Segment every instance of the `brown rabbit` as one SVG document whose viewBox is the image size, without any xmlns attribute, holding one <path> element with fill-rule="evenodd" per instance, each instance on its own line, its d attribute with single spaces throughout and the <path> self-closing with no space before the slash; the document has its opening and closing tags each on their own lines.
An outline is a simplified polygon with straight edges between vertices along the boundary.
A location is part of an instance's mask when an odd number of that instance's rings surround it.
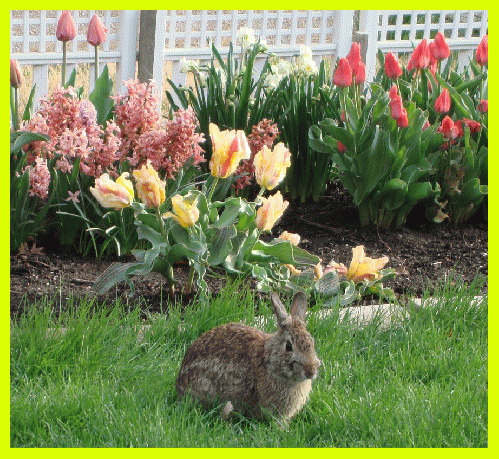
<svg viewBox="0 0 499 459">
<path fill-rule="evenodd" d="M 303 407 L 308 397 L 313 380 L 321 363 L 316 354 L 313 339 L 307 329 L 304 321 L 307 304 L 307 299 L 304 293 L 299 292 L 294 295 L 290 316 L 275 292 L 271 297 L 279 331 L 273 334 L 267 334 L 243 324 L 231 323 L 217 327 L 203 334 L 187 350 L 178 375 L 176 386 L 179 396 L 190 395 L 205 405 L 217 402 L 225 403 L 222 414 L 223 418 L 227 419 L 233 409 L 243 415 L 259 419 L 268 414 L 286 422 Z"/>
</svg>

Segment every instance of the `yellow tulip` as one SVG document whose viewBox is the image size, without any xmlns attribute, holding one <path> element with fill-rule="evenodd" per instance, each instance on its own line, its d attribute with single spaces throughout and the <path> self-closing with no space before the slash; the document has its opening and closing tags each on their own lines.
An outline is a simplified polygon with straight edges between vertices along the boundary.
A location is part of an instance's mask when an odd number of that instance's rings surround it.
<svg viewBox="0 0 499 459">
<path fill-rule="evenodd" d="M 270 231 L 276 222 L 282 215 L 285 210 L 289 205 L 289 201 L 283 201 L 283 198 L 279 190 L 276 194 L 268 198 L 259 197 L 263 204 L 257 211 L 256 222 L 257 227 L 262 231 Z"/>
<path fill-rule="evenodd" d="M 133 185 L 131 181 L 126 178 L 130 175 L 126 171 L 114 182 L 106 172 L 95 180 L 95 186 L 89 188 L 92 194 L 103 207 L 108 208 L 112 208 L 118 210 L 130 206 L 134 198 L 134 194 Z"/>
<path fill-rule="evenodd" d="M 147 208 L 158 207 L 165 201 L 165 182 L 161 181 L 157 172 L 152 166 L 149 160 L 148 160 L 146 165 L 143 165 L 141 169 L 133 171 L 133 175 L 136 181 L 137 195 Z"/>
<path fill-rule="evenodd" d="M 287 168 L 291 165 L 290 159 L 291 155 L 289 151 L 282 142 L 276 145 L 273 150 L 270 149 L 265 145 L 262 150 L 255 155 L 253 162 L 255 169 L 255 176 L 257 183 L 261 186 L 271 190 L 277 186 L 285 177 Z"/>
<path fill-rule="evenodd" d="M 177 194 L 172 198 L 172 202 L 173 212 L 168 212 L 162 215 L 166 218 L 172 218 L 185 228 L 193 226 L 199 218 L 199 211 L 197 207 L 197 198 L 193 199 L 187 196 L 183 197 Z"/>
<path fill-rule="evenodd" d="M 286 231 L 285 231 L 280 234 L 279 239 L 280 239 L 291 242 L 293 245 L 298 246 L 298 245 L 300 241 L 300 234 L 290 233 Z"/>
<path fill-rule="evenodd" d="M 247 140 L 243 130 L 230 130 L 220 131 L 217 125 L 210 122 L 209 131 L 212 142 L 213 148 L 212 156 L 209 165 L 212 175 L 219 178 L 226 178 L 234 173 L 242 159 L 250 159 L 251 155 L 251 151 Z"/>
<path fill-rule="evenodd" d="M 364 246 L 360 245 L 352 249 L 353 255 L 352 260 L 348 269 L 347 277 L 355 282 L 359 282 L 365 279 L 370 280 L 379 277 L 378 271 L 384 267 L 388 263 L 389 259 L 387 256 L 381 258 L 375 259 L 365 256 L 364 250 Z"/>
</svg>

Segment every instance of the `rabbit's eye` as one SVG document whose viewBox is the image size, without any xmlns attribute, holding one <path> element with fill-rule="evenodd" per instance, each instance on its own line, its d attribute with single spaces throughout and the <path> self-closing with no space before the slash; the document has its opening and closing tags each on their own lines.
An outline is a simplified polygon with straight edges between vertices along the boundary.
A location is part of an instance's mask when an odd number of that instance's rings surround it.
<svg viewBox="0 0 499 459">
<path fill-rule="evenodd" d="M 286 351 L 291 352 L 293 349 L 292 343 L 288 340 L 286 343 Z"/>
</svg>

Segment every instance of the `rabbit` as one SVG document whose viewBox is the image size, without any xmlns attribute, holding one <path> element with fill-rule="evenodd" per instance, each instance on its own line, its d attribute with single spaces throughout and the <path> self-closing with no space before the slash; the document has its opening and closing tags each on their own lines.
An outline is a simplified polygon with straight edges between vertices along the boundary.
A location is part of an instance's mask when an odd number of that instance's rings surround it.
<svg viewBox="0 0 499 459">
<path fill-rule="evenodd" d="M 244 416 L 257 419 L 274 418 L 282 425 L 287 425 L 288 421 L 305 405 L 312 387 L 312 380 L 316 378 L 321 362 L 318 358 L 314 346 L 314 340 L 307 330 L 304 322 L 308 299 L 304 293 L 299 292 L 294 295 L 290 316 L 286 311 L 277 294 L 272 293 L 271 298 L 278 328 L 277 332 L 269 334 L 240 323 L 230 323 L 213 328 L 202 335 L 187 349 L 175 384 L 179 398 L 189 395 L 205 406 L 218 402 L 222 404 L 222 419 L 227 420 L 234 411 Z"/>
</svg>

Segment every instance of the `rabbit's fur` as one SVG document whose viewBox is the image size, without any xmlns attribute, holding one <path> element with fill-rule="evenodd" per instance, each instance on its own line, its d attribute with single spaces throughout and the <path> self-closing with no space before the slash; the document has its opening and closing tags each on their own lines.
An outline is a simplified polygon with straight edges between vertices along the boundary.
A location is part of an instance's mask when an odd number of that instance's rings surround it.
<svg viewBox="0 0 499 459">
<path fill-rule="evenodd" d="M 205 405 L 217 402 L 226 403 L 221 414 L 226 419 L 233 409 L 243 415 L 259 419 L 268 414 L 286 422 L 305 405 L 320 363 L 314 348 L 314 341 L 307 329 L 304 321 L 307 304 L 306 295 L 300 292 L 294 295 L 290 316 L 275 293 L 271 297 L 279 331 L 273 334 L 267 334 L 257 329 L 239 323 L 231 323 L 217 327 L 201 335 L 187 350 L 178 375 L 176 387 L 180 397 L 188 394 Z"/>
</svg>

